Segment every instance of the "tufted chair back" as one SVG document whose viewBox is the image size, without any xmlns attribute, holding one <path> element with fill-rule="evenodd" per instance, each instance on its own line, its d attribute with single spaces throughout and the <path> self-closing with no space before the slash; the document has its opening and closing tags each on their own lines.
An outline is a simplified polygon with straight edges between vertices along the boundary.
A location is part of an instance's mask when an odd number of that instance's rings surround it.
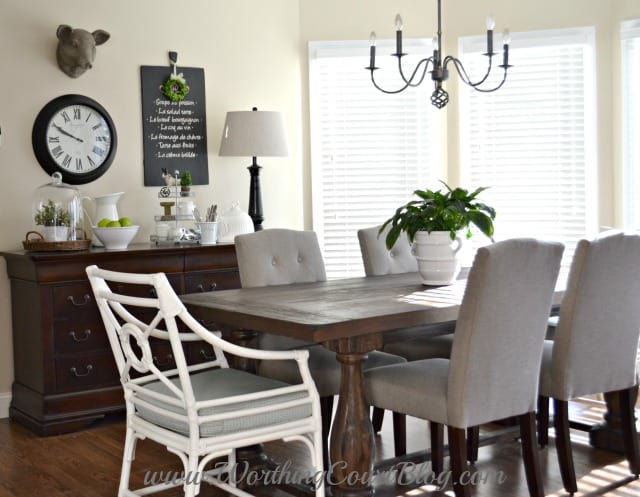
<svg viewBox="0 0 640 497">
<path fill-rule="evenodd" d="M 411 245 L 405 235 L 401 236 L 391 250 L 387 250 L 385 240 L 389 227 L 383 232 L 379 234 L 380 225 L 374 227 L 358 230 L 358 238 L 362 255 L 365 272 L 366 276 L 373 276 L 413 272 L 418 271 L 417 261 L 412 252 Z"/>
<path fill-rule="evenodd" d="M 326 281 L 326 274 L 323 260 L 316 233 L 311 231 L 300 231 L 285 229 L 270 229 L 236 236 L 235 242 L 242 287 L 259 287 L 286 284 L 322 281 Z"/>
</svg>

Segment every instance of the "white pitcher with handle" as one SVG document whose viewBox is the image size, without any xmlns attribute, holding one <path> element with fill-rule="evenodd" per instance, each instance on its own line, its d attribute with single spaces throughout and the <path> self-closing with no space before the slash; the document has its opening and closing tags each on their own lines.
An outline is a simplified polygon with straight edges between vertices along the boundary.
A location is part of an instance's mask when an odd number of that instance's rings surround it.
<svg viewBox="0 0 640 497">
<path fill-rule="evenodd" d="M 119 192 L 95 197 L 83 197 L 83 199 L 87 199 L 93 202 L 94 206 L 94 217 L 92 218 L 87 214 L 92 226 L 96 226 L 100 220 L 106 218 L 112 220 L 118 220 L 119 216 L 117 210 L 117 203 L 124 192 Z M 92 238 L 92 244 L 95 246 L 103 246 L 102 242 L 93 233 Z"/>
</svg>

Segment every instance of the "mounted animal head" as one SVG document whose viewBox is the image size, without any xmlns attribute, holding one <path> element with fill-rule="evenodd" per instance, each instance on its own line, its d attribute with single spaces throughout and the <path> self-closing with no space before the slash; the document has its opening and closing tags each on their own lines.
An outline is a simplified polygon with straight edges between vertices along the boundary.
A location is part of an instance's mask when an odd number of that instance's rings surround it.
<svg viewBox="0 0 640 497">
<path fill-rule="evenodd" d="M 103 30 L 97 30 L 92 33 L 80 28 L 73 29 L 70 25 L 60 25 L 57 29 L 56 35 L 59 41 L 56 53 L 57 63 L 64 73 L 73 78 L 76 78 L 83 74 L 87 69 L 90 69 L 95 58 L 96 46 L 104 43 L 110 38 L 110 34 Z"/>
</svg>

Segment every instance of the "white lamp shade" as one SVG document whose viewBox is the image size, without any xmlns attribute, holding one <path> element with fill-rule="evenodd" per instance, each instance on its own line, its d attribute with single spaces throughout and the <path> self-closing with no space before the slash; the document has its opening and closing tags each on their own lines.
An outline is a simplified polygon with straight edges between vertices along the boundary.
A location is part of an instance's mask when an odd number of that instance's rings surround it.
<svg viewBox="0 0 640 497">
<path fill-rule="evenodd" d="M 288 156 L 288 146 L 285 131 L 283 113 L 273 111 L 255 111 L 235 111 L 227 113 L 219 152 L 219 156 L 244 156 L 255 157 Z"/>
</svg>

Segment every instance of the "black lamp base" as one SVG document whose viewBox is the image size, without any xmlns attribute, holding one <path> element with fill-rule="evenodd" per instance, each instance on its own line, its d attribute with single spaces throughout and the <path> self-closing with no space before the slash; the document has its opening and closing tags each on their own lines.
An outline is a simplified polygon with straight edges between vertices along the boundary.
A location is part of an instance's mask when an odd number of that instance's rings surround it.
<svg viewBox="0 0 640 497">
<path fill-rule="evenodd" d="M 252 218 L 255 232 L 263 229 L 262 224 L 264 219 L 261 195 L 260 176 L 260 172 L 261 166 L 257 165 L 256 157 L 253 157 L 252 165 L 247 168 L 250 173 L 250 190 L 248 214 Z"/>
</svg>

